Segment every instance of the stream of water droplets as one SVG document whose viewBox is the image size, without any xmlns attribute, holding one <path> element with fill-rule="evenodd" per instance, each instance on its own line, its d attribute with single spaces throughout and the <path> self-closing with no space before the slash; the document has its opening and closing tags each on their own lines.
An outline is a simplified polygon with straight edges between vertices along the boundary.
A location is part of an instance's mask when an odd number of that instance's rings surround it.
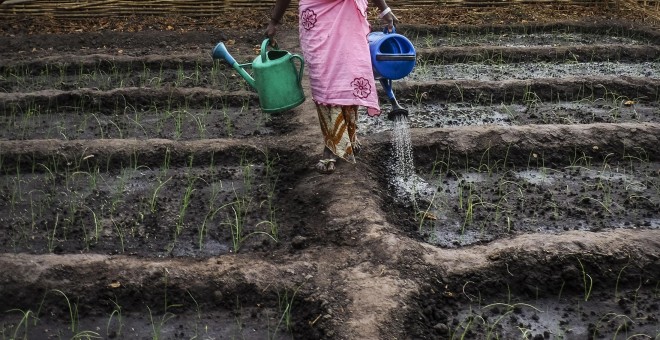
<svg viewBox="0 0 660 340">
<path fill-rule="evenodd" d="M 393 166 L 395 174 L 395 177 L 405 179 L 415 175 L 414 163 L 412 153 L 412 145 L 409 127 L 407 117 L 402 115 L 395 117 L 393 129 L 393 141 L 395 157 L 395 162 Z"/>
<path fill-rule="evenodd" d="M 393 132 L 394 161 L 391 165 L 393 173 L 393 183 L 398 199 L 406 200 L 406 203 L 411 203 L 416 207 L 416 197 L 420 195 L 426 195 L 433 191 L 429 184 L 416 174 L 413 160 L 412 145 L 407 116 L 397 116 L 394 121 Z"/>
</svg>

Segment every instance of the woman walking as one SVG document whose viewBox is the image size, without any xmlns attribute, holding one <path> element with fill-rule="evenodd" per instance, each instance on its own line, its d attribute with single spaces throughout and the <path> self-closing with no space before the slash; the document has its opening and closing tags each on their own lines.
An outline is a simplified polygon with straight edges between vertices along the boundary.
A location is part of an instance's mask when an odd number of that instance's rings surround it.
<svg viewBox="0 0 660 340">
<path fill-rule="evenodd" d="M 360 146 L 356 136 L 358 106 L 367 107 L 367 112 L 371 117 L 380 114 L 375 82 L 372 69 L 367 35 L 370 31 L 367 15 L 367 0 L 299 0 L 299 31 L 301 48 L 309 71 L 312 96 L 317 110 L 325 145 L 322 157 L 316 165 L 316 169 L 322 173 L 332 173 L 335 169 L 335 163 L 338 157 L 355 164 L 355 153 L 359 152 Z M 273 38 L 279 23 L 291 0 L 277 0 L 266 33 L 269 38 Z M 372 0 L 373 4 L 379 8 L 381 20 L 391 32 L 396 18 L 384 0 Z"/>
</svg>

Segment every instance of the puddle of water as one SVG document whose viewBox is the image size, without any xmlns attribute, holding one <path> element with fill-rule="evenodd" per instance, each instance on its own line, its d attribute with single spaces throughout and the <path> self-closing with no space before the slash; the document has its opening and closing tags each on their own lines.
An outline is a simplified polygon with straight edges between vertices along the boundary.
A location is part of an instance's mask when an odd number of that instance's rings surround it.
<svg viewBox="0 0 660 340">
<path fill-rule="evenodd" d="M 439 230 L 437 229 L 430 231 L 426 237 L 429 241 L 431 243 L 441 247 L 451 248 L 452 247 L 461 247 L 492 240 L 488 236 L 477 231 L 469 230 L 460 233 L 460 225 L 455 225 L 451 230 Z"/>
<path fill-rule="evenodd" d="M 419 198 L 430 199 L 437 190 L 437 188 L 429 183 L 418 175 L 415 174 L 408 177 L 393 176 L 390 180 L 390 184 L 395 192 L 395 197 L 397 202 L 407 206 L 413 203 Z M 394 169 L 390 167 L 391 173 L 395 173 Z"/>
<path fill-rule="evenodd" d="M 530 183 L 538 185 L 548 184 L 553 184 L 555 180 L 552 175 L 549 174 L 542 171 L 534 170 L 527 170 L 523 171 L 515 172 L 515 176 Z"/>
<path fill-rule="evenodd" d="M 409 113 L 408 122 L 410 128 L 435 128 L 455 126 L 498 125 L 511 125 L 509 115 L 499 108 L 488 107 L 479 105 L 459 104 L 447 103 L 449 104 L 428 104 L 407 106 Z M 371 134 L 393 130 L 394 124 L 383 117 L 360 117 L 359 122 L 362 133 Z M 383 110 L 389 110 L 386 106 Z"/>
<path fill-rule="evenodd" d="M 609 182 L 623 182 L 627 191 L 636 192 L 643 192 L 648 188 L 646 184 L 638 179 L 632 173 L 618 172 L 616 168 L 610 171 L 602 169 L 592 169 L 581 167 L 569 167 L 566 169 L 573 169 L 577 172 L 573 174 L 585 178 L 596 180 L 601 180 Z M 566 175 L 562 172 L 558 172 L 551 169 L 543 170 L 524 170 L 515 172 L 516 177 L 532 184 L 539 185 L 552 185 L 557 181 L 561 181 Z"/>
<path fill-rule="evenodd" d="M 642 182 L 636 179 L 635 176 L 629 173 L 622 173 L 615 170 L 610 171 L 603 169 L 597 170 L 593 169 L 581 168 L 579 170 L 580 175 L 593 179 L 598 179 L 607 181 L 611 182 L 620 181 L 624 182 L 627 190 L 637 192 L 641 192 L 647 189 L 647 186 Z"/>
<path fill-rule="evenodd" d="M 487 174 L 483 173 L 463 173 L 459 179 L 450 179 L 443 181 L 441 190 L 443 190 L 445 194 L 452 195 L 459 195 L 461 190 L 465 187 L 474 184 L 482 183 L 486 181 Z"/>
</svg>

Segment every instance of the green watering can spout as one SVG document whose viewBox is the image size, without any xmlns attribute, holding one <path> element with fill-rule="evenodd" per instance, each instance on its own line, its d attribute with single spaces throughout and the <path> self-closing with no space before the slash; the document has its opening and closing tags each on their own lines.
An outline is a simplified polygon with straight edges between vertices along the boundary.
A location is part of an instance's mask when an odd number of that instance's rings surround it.
<svg viewBox="0 0 660 340">
<path fill-rule="evenodd" d="M 265 112 L 275 113 L 291 109 L 303 103 L 305 98 L 301 83 L 303 75 L 304 61 L 301 56 L 277 49 L 276 45 L 273 50 L 268 51 L 270 39 L 266 38 L 262 43 L 260 53 L 251 64 L 238 64 L 234 58 L 229 54 L 224 44 L 221 42 L 216 45 L 212 52 L 213 59 L 223 59 L 235 69 L 258 93 L 261 108 Z M 252 76 L 245 70 L 248 66 L 252 69 Z M 296 66 L 296 59 L 300 63 L 299 67 Z"/>
</svg>

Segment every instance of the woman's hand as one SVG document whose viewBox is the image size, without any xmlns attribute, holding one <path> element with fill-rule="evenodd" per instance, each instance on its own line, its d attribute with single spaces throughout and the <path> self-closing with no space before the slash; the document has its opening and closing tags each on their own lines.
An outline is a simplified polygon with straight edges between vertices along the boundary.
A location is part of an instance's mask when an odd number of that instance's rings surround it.
<svg viewBox="0 0 660 340">
<path fill-rule="evenodd" d="M 277 24 L 272 21 L 270 21 L 267 27 L 265 34 L 265 36 L 272 39 L 275 35 L 277 31 Z"/>
<path fill-rule="evenodd" d="M 275 35 L 277 31 L 277 24 L 272 21 L 271 21 L 268 26 L 266 30 L 265 35 L 269 40 L 269 46 L 275 48 L 277 47 L 277 42 L 275 38 Z"/>
<path fill-rule="evenodd" d="M 398 23 L 398 18 L 394 15 L 389 7 L 388 6 L 379 16 L 383 25 L 388 28 L 387 29 L 388 32 L 392 32 L 396 23 Z"/>
<path fill-rule="evenodd" d="M 289 5 L 291 0 L 277 0 L 271 14 L 271 19 L 266 30 L 265 35 L 270 38 L 272 42 L 277 30 L 277 27 L 281 20 L 286 10 Z"/>
</svg>

